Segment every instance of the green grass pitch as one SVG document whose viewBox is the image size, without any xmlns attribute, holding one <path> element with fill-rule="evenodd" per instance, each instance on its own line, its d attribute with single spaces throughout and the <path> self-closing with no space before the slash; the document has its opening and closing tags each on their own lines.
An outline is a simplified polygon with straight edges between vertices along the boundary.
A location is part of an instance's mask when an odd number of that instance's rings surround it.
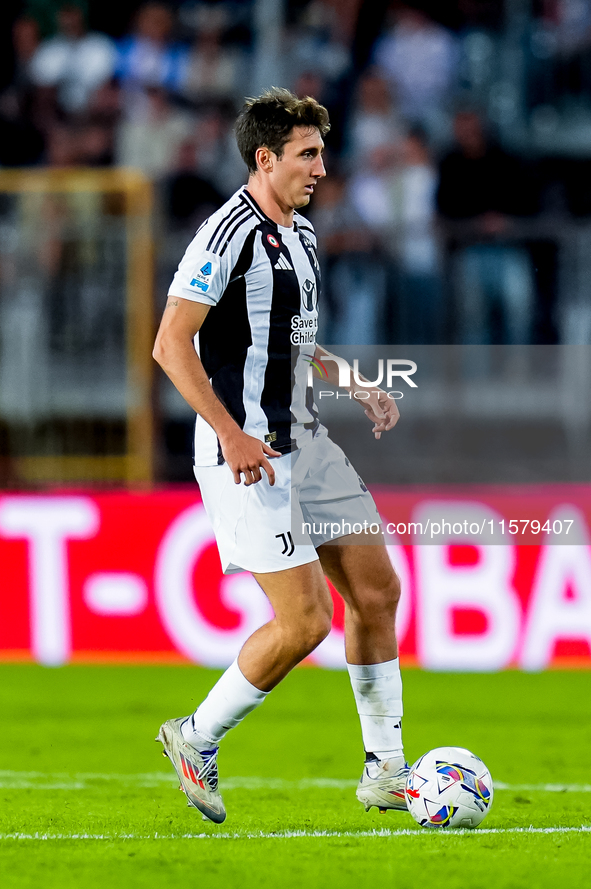
<svg viewBox="0 0 591 889">
<path fill-rule="evenodd" d="M 30 665 L 0 665 L 0 800 L 0 885 L 5 889 L 42 886 L 46 889 L 213 887 L 221 889 L 389 886 L 404 889 L 444 886 L 448 889 L 584 887 L 591 885 L 591 676 L 587 672 L 505 673 L 488 675 L 438 674 L 404 670 L 405 698 L 404 740 L 410 762 L 432 747 L 448 744 L 469 747 L 486 761 L 497 784 L 493 809 L 479 830 L 463 832 L 423 831 L 407 813 L 366 814 L 353 795 L 363 756 L 360 734 L 347 674 L 313 669 L 296 669 L 259 709 L 225 739 L 220 755 L 221 785 L 229 815 L 223 826 L 203 822 L 198 812 L 186 807 L 170 766 L 153 740 L 162 720 L 192 711 L 220 672 L 191 667 L 75 666 L 52 670 Z"/>
</svg>

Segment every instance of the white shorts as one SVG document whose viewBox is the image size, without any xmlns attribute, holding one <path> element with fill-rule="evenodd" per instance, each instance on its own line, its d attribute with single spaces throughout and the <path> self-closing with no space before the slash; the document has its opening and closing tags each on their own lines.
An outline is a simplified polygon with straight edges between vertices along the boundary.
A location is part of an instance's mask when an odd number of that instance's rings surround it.
<svg viewBox="0 0 591 889">
<path fill-rule="evenodd" d="M 316 547 L 337 538 L 364 530 L 369 534 L 368 542 L 381 542 L 381 521 L 372 497 L 341 449 L 329 439 L 325 429 L 321 427 L 312 442 L 299 450 L 271 460 L 276 478 L 274 487 L 270 485 L 263 469 L 261 481 L 253 485 L 236 484 L 228 465 L 194 467 L 203 502 L 214 531 L 224 573 L 229 574 L 244 570 L 256 573 L 269 573 L 309 563 L 318 559 Z"/>
</svg>

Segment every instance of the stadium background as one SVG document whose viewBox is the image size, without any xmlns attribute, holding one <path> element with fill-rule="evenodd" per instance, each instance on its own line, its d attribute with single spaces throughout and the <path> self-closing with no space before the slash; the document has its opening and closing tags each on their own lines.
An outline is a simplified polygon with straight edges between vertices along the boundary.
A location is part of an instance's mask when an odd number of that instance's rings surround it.
<svg viewBox="0 0 591 889">
<path fill-rule="evenodd" d="M 321 342 L 426 349 L 423 399 L 405 405 L 393 445 L 373 443 L 344 404 L 326 405 L 327 423 L 368 484 L 375 486 L 385 517 L 407 520 L 442 503 L 507 520 L 536 516 L 543 522 L 575 514 L 589 524 L 591 331 L 591 11 L 571 0 L 467 0 L 446 4 L 312 0 L 173 3 L 67 4 L 34 0 L 3 5 L 0 99 L 0 657 L 54 663 L 98 658 L 190 660 L 224 666 L 267 610 L 251 578 L 223 579 L 190 470 L 192 414 L 150 359 L 151 340 L 173 271 L 196 226 L 244 181 L 244 168 L 233 143 L 232 124 L 243 97 L 275 82 L 323 101 L 332 114 L 326 161 L 328 172 L 309 210 L 319 234 L 325 285 Z M 473 546 L 474 541 L 437 542 L 425 548 L 392 538 L 391 551 L 406 586 L 400 633 L 405 662 L 444 670 L 591 665 L 591 559 L 588 546 L 538 546 L 516 536 L 507 547 Z M 337 607 L 333 636 L 311 662 L 342 666 L 342 615 Z M 454 362 L 439 343 L 480 356 Z"/>
<path fill-rule="evenodd" d="M 495 889 L 588 885 L 591 622 L 591 275 L 591 8 L 578 0 L 465 0 L 399 3 L 382 0 L 237 0 L 192 3 L 84 2 L 63 8 L 59 0 L 6 0 L 0 7 L 0 713 L 0 880 L 6 889 L 98 889 L 109 883 L 129 889 L 213 882 L 228 889 L 437 885 L 465 889 L 484 881 Z M 198 821 L 176 791 L 173 773 L 152 740 L 161 721 L 198 705 L 250 630 L 265 620 L 269 608 L 250 575 L 221 576 L 217 552 L 190 469 L 192 415 L 149 356 L 172 272 L 199 222 L 244 181 L 230 126 L 244 96 L 277 82 L 327 103 L 333 123 L 327 146 L 328 172 L 309 209 L 320 236 L 325 291 L 320 341 L 358 359 L 369 376 L 378 356 L 416 360 L 418 388 L 405 392 L 398 428 L 377 443 L 347 399 L 322 398 L 325 422 L 375 494 L 382 515 L 397 526 L 388 547 L 404 587 L 398 619 L 405 694 L 404 743 L 409 762 L 437 745 L 458 744 L 481 755 L 495 779 L 495 803 L 482 828 L 467 834 L 420 830 L 406 813 L 365 813 L 353 797 L 363 752 L 357 716 L 346 673 L 343 667 L 342 610 L 337 600 L 333 632 L 304 668 L 293 671 L 261 707 L 226 737 L 220 751 L 220 775 L 229 818 L 222 828 Z M 519 523 L 505 545 L 448 535 L 426 545 L 409 533 L 409 523 Z M 578 543 L 564 546 L 563 528 L 574 522 Z M 522 520 L 538 521 L 548 533 L 522 532 Z"/>
</svg>

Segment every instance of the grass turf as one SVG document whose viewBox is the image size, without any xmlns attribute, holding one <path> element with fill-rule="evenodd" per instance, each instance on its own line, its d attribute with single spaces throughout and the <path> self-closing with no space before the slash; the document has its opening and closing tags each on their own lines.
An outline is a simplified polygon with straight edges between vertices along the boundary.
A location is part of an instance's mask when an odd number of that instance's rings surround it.
<svg viewBox="0 0 591 889">
<path fill-rule="evenodd" d="M 486 761 L 496 782 L 508 787 L 496 791 L 494 806 L 481 829 L 463 834 L 425 831 L 407 835 L 365 835 L 371 831 L 415 830 L 417 826 L 407 813 L 365 813 L 353 794 L 363 755 L 359 729 L 346 673 L 298 669 L 223 744 L 219 763 L 228 818 L 222 826 L 202 822 L 198 813 L 185 807 L 171 768 L 153 741 L 161 720 L 188 712 L 202 699 L 219 672 L 189 667 L 72 666 L 51 671 L 32 665 L 0 665 L 0 706 L 5 726 L 0 738 L 0 884 L 5 889 L 30 887 L 102 889 L 109 880 L 114 887 L 213 886 L 223 889 L 372 886 L 384 882 L 401 889 L 443 884 L 449 889 L 488 887 L 588 887 L 591 833 L 578 830 L 591 824 L 588 808 L 591 798 L 591 702 L 589 673 L 565 672 L 456 675 L 406 671 L 404 733 L 407 756 L 411 761 L 431 747 L 450 744 L 471 748 Z M 517 832 L 532 825 L 535 829 L 576 828 L 571 832 Z M 572 785 L 560 793 L 542 788 L 549 784 Z M 309 834 L 316 831 L 333 834 L 284 836 L 285 832 Z"/>
</svg>

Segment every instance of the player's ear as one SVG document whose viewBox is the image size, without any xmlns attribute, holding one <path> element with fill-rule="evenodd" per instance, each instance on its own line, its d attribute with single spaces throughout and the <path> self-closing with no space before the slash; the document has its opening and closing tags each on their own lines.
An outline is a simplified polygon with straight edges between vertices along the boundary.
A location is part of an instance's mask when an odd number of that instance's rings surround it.
<svg viewBox="0 0 591 889">
<path fill-rule="evenodd" d="M 263 146 L 256 149 L 255 157 L 257 164 L 263 171 L 267 173 L 272 171 L 273 167 L 273 157 L 272 153 L 268 148 Z"/>
</svg>

